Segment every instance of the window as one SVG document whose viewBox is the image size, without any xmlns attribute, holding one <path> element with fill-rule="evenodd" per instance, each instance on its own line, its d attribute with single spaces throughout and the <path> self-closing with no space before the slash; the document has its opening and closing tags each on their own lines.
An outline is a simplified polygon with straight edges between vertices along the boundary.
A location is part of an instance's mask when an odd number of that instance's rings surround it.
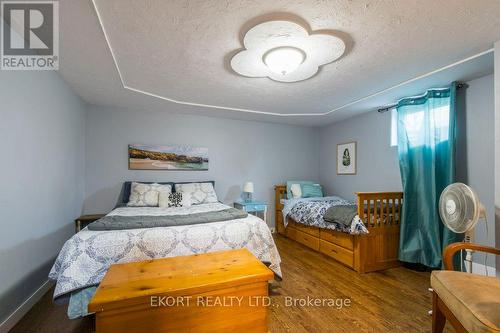
<svg viewBox="0 0 500 333">
<path fill-rule="evenodd" d="M 411 146 L 421 146 L 425 144 L 424 140 L 425 136 L 423 133 L 426 121 L 434 126 L 434 140 L 429 144 L 434 145 L 449 139 L 449 105 L 445 105 L 430 111 L 428 120 L 424 118 L 425 112 L 421 110 L 407 115 L 403 121 L 405 125 L 408 137 L 408 141 Z M 397 110 L 394 107 L 391 111 L 391 146 L 398 146 L 398 136 L 397 132 L 398 124 Z"/>
</svg>

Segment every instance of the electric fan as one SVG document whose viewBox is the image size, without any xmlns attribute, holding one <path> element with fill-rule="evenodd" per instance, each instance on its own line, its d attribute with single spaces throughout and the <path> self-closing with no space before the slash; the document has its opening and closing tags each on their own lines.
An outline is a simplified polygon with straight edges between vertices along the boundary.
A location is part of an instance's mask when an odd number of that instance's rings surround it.
<svg viewBox="0 0 500 333">
<path fill-rule="evenodd" d="M 462 183 L 453 183 L 445 188 L 441 194 L 439 202 L 439 211 L 442 222 L 452 231 L 456 233 L 464 233 L 464 242 L 472 242 L 474 239 L 474 229 L 480 218 L 485 218 L 486 216 L 484 207 L 480 201 L 478 196 L 472 188 Z M 466 250 L 467 254 L 465 260 L 467 264 L 467 271 L 472 273 L 472 250 Z"/>
</svg>

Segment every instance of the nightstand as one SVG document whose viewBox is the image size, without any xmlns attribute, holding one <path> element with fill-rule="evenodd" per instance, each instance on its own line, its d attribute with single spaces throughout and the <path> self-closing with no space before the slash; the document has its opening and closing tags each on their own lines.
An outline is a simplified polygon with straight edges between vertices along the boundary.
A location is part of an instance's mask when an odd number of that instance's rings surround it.
<svg viewBox="0 0 500 333">
<path fill-rule="evenodd" d="M 75 222 L 75 233 L 79 232 L 80 230 L 84 228 L 89 224 L 105 216 L 107 214 L 93 214 L 91 215 L 83 215 L 76 219 Z"/>
<path fill-rule="evenodd" d="M 254 201 L 247 202 L 243 201 L 236 201 L 233 205 L 235 206 L 233 207 L 244 211 L 250 214 L 260 217 L 267 223 L 267 203 L 264 202 Z M 261 215 L 263 216 L 258 216 Z"/>
</svg>

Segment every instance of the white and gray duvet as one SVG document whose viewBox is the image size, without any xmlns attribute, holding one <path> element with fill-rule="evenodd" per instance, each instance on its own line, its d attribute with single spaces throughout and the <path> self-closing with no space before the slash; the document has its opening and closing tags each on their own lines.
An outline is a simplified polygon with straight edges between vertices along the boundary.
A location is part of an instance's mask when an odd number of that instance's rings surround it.
<svg viewBox="0 0 500 333">
<path fill-rule="evenodd" d="M 324 220 L 324 215 L 328 209 L 337 206 L 353 205 L 353 203 L 336 196 L 330 196 L 328 197 L 300 198 L 296 199 L 289 199 L 284 201 L 284 206 L 282 211 L 284 220 L 283 219 L 286 228 L 288 221 L 288 216 L 298 223 L 310 226 L 326 229 L 335 230 L 350 234 L 366 234 L 369 232 L 357 214 L 352 220 L 351 225 L 346 225 L 334 222 L 328 222 Z"/>
<path fill-rule="evenodd" d="M 65 243 L 48 277 L 56 282 L 54 294 L 55 299 L 77 290 L 98 285 L 104 276 L 111 264 L 187 255 L 242 248 L 246 248 L 260 260 L 270 264 L 269 268 L 281 277 L 280 262 L 280 257 L 270 231 L 264 221 L 252 215 L 244 218 L 226 221 L 181 226 L 105 231 L 92 231 L 85 229 L 76 234 Z M 215 211 L 227 209 L 226 205 L 219 203 L 211 203 L 188 207 L 168 208 L 164 209 L 155 207 L 119 208 L 112 211 L 109 215 L 130 216 L 134 215 L 145 216 L 180 215 Z"/>
</svg>

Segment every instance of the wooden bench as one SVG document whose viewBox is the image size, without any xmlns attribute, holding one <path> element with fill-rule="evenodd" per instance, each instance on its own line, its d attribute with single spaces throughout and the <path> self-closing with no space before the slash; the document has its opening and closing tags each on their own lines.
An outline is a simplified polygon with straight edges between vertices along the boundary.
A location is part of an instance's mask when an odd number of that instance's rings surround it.
<svg viewBox="0 0 500 333">
<path fill-rule="evenodd" d="M 235 250 L 130 263 L 112 265 L 106 274 L 89 305 L 88 310 L 96 313 L 96 332 L 205 332 L 238 331 L 267 332 L 268 281 L 273 278 L 273 273 L 246 249 Z"/>
</svg>

